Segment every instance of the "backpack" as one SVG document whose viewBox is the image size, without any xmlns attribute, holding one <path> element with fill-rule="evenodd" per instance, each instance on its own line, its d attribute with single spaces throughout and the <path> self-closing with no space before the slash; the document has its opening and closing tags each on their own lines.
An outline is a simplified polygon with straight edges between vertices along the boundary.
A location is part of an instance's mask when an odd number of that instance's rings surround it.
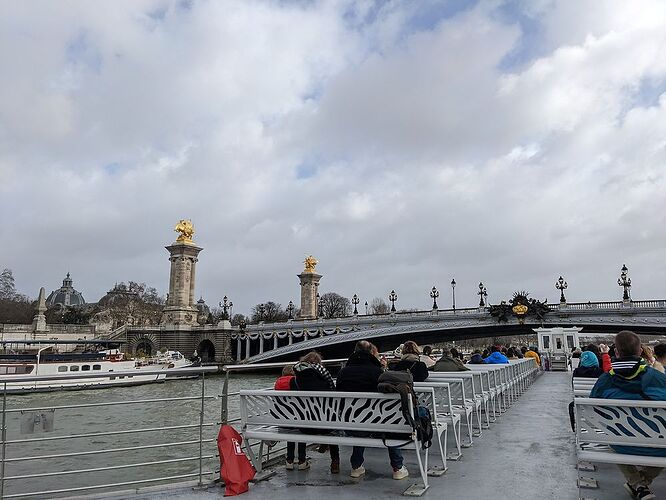
<svg viewBox="0 0 666 500">
<path fill-rule="evenodd" d="M 386 371 L 381 374 L 378 380 L 377 391 L 384 393 L 398 393 L 401 397 L 401 409 L 406 421 L 414 430 L 424 450 L 428 448 L 432 445 L 433 430 L 430 410 L 423 406 L 419 406 L 413 387 L 413 377 L 410 371 Z M 414 416 L 410 415 L 408 409 L 409 407 L 408 400 L 411 396 L 414 409 Z"/>
</svg>

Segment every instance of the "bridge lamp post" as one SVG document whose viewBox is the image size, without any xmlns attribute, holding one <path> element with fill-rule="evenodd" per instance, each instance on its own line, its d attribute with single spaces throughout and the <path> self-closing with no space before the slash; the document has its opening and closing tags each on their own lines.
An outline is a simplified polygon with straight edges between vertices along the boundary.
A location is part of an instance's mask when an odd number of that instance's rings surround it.
<svg viewBox="0 0 666 500">
<path fill-rule="evenodd" d="M 623 287 L 623 301 L 628 302 L 630 299 L 630 295 L 629 290 L 631 286 L 631 280 L 628 276 L 628 269 L 626 265 L 622 266 L 620 278 L 618 278 L 618 285 Z"/>
<path fill-rule="evenodd" d="M 223 301 L 219 303 L 219 307 L 221 307 L 223 312 L 222 315 L 222 320 L 229 320 L 230 318 L 229 307 L 230 309 L 230 304 L 228 300 L 228 297 L 226 295 L 223 297 Z"/>
<path fill-rule="evenodd" d="M 479 307 L 485 307 L 485 300 L 484 300 L 487 296 L 487 290 L 485 286 L 484 286 L 482 282 L 480 282 L 479 285 L 479 292 L 477 293 L 480 297 Z"/>
<path fill-rule="evenodd" d="M 367 301 L 365 301 L 365 315 L 367 316 L 369 313 L 369 306 Z"/>
<path fill-rule="evenodd" d="M 295 309 L 295 307 L 292 301 L 290 300 L 287 307 L 288 317 L 289 320 L 293 320 L 293 313 Z"/>
<path fill-rule="evenodd" d="M 357 305 L 360 303 L 360 299 L 358 298 L 357 294 L 354 294 L 352 298 L 351 302 L 354 306 L 353 315 L 356 316 L 358 315 Z M 367 301 L 366 303 L 366 308 L 367 306 Z M 367 315 L 367 310 L 366 313 Z"/>
<path fill-rule="evenodd" d="M 453 311 L 455 312 L 456 307 L 455 304 L 455 291 L 456 283 L 455 279 L 452 279 L 451 283 L 452 291 L 452 303 Z"/>
<path fill-rule="evenodd" d="M 439 296 L 440 295 L 436 287 L 434 286 L 433 286 L 431 291 L 430 292 L 430 296 L 433 300 L 433 304 L 432 308 L 434 312 L 435 311 L 438 310 L 438 306 L 436 300 Z"/>
<path fill-rule="evenodd" d="M 395 306 L 395 302 L 398 298 L 397 294 L 396 294 L 395 290 L 392 290 L 388 297 L 390 302 L 392 303 L 391 310 L 392 314 L 396 312 Z"/>
<path fill-rule="evenodd" d="M 262 322 L 263 322 L 263 318 L 265 313 L 265 305 L 263 304 L 259 304 L 258 308 L 257 306 L 257 311 L 259 315 L 259 321 Z"/>
<path fill-rule="evenodd" d="M 568 283 L 564 280 L 562 276 L 561 275 L 557 281 L 556 280 L 555 288 L 561 291 L 560 302 L 562 304 L 566 304 L 566 299 L 564 294 L 564 290 L 568 288 Z"/>
<path fill-rule="evenodd" d="M 324 302 L 323 298 L 318 295 L 320 294 L 317 294 L 318 302 L 318 316 L 319 318 L 323 318 L 324 316 Z"/>
</svg>

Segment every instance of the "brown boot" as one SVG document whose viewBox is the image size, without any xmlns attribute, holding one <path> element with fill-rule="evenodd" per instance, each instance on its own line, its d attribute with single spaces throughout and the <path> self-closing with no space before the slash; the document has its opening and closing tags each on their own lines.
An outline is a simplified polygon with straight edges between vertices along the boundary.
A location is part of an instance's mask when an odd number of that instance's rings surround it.
<svg viewBox="0 0 666 500">
<path fill-rule="evenodd" d="M 338 474 L 340 471 L 340 466 L 339 459 L 332 459 L 331 462 L 330 470 L 332 474 Z"/>
</svg>

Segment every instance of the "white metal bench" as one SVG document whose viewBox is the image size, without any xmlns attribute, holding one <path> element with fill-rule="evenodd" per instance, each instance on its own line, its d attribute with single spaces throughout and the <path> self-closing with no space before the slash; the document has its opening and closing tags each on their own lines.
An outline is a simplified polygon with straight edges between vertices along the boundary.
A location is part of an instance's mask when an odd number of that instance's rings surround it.
<svg viewBox="0 0 666 500">
<path fill-rule="evenodd" d="M 590 470 L 579 467 L 581 462 L 620 464 L 660 467 L 666 467 L 666 457 L 657 457 L 634 454 L 617 453 L 610 448 L 611 445 L 631 446 L 641 448 L 655 448 L 666 449 L 666 401 L 634 400 L 619 400 L 578 397 L 574 399 L 576 422 L 576 447 L 579 470 Z M 579 477 L 579 487 L 597 487 L 594 479 Z"/>
<path fill-rule="evenodd" d="M 428 450 L 422 450 L 422 445 L 405 419 L 401 409 L 401 402 L 399 394 L 303 391 L 247 390 L 240 391 L 241 429 L 249 456 L 257 471 L 261 471 L 261 462 L 250 447 L 250 440 L 260 440 L 259 458 L 261 457 L 264 442 L 276 441 L 313 442 L 324 444 L 381 448 L 399 446 L 405 450 L 415 450 L 422 484 L 413 484 L 403 494 L 410 496 L 421 496 L 429 487 L 427 472 L 428 466 Z M 370 433 L 372 437 L 358 437 L 353 433 Z M 409 412 L 413 415 L 413 404 L 409 400 Z M 300 432 L 300 428 L 311 430 L 312 434 Z M 396 439 L 396 435 L 405 435 Z"/>
<path fill-rule="evenodd" d="M 461 445 L 461 411 L 455 409 L 452 403 L 449 383 L 443 382 L 433 382 L 428 381 L 422 382 L 414 383 L 414 389 L 419 399 L 419 404 L 422 404 L 420 394 L 424 391 L 433 391 L 434 395 L 434 407 L 432 410 L 428 404 L 429 409 L 436 414 L 438 418 L 451 425 L 453 431 L 456 450 L 446 457 L 452 460 L 457 460 L 462 456 Z"/>
<path fill-rule="evenodd" d="M 433 437 L 438 447 L 442 463 L 442 466 L 432 466 L 427 469 L 428 476 L 442 476 L 447 470 L 447 450 L 448 428 L 448 422 L 441 419 L 442 415 L 438 412 L 440 398 L 444 397 L 443 393 L 437 394 L 433 387 L 415 387 L 414 390 L 420 406 L 425 406 L 430 411 L 433 430 Z"/>
</svg>

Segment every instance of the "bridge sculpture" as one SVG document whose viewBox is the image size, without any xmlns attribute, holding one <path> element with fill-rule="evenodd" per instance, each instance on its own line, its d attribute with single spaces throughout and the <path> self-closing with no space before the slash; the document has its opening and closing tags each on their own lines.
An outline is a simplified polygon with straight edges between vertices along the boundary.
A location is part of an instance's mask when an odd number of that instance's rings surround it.
<svg viewBox="0 0 666 500">
<path fill-rule="evenodd" d="M 312 349 L 320 350 L 327 357 L 348 355 L 356 341 L 366 339 L 373 341 L 382 350 L 409 339 L 425 343 L 495 336 L 503 336 L 533 333 L 531 329 L 539 327 L 582 327 L 582 333 L 595 332 L 614 332 L 629 328 L 639 333 L 666 333 L 666 300 L 625 301 L 603 302 L 541 304 L 543 310 L 540 315 L 528 315 L 530 305 L 502 303 L 498 306 L 442 310 L 435 309 L 415 312 L 394 312 L 378 315 L 353 315 L 348 317 L 329 319 L 317 318 L 290 320 L 285 322 L 250 325 L 231 334 L 231 352 L 238 362 L 250 363 L 291 360 Z"/>
</svg>

